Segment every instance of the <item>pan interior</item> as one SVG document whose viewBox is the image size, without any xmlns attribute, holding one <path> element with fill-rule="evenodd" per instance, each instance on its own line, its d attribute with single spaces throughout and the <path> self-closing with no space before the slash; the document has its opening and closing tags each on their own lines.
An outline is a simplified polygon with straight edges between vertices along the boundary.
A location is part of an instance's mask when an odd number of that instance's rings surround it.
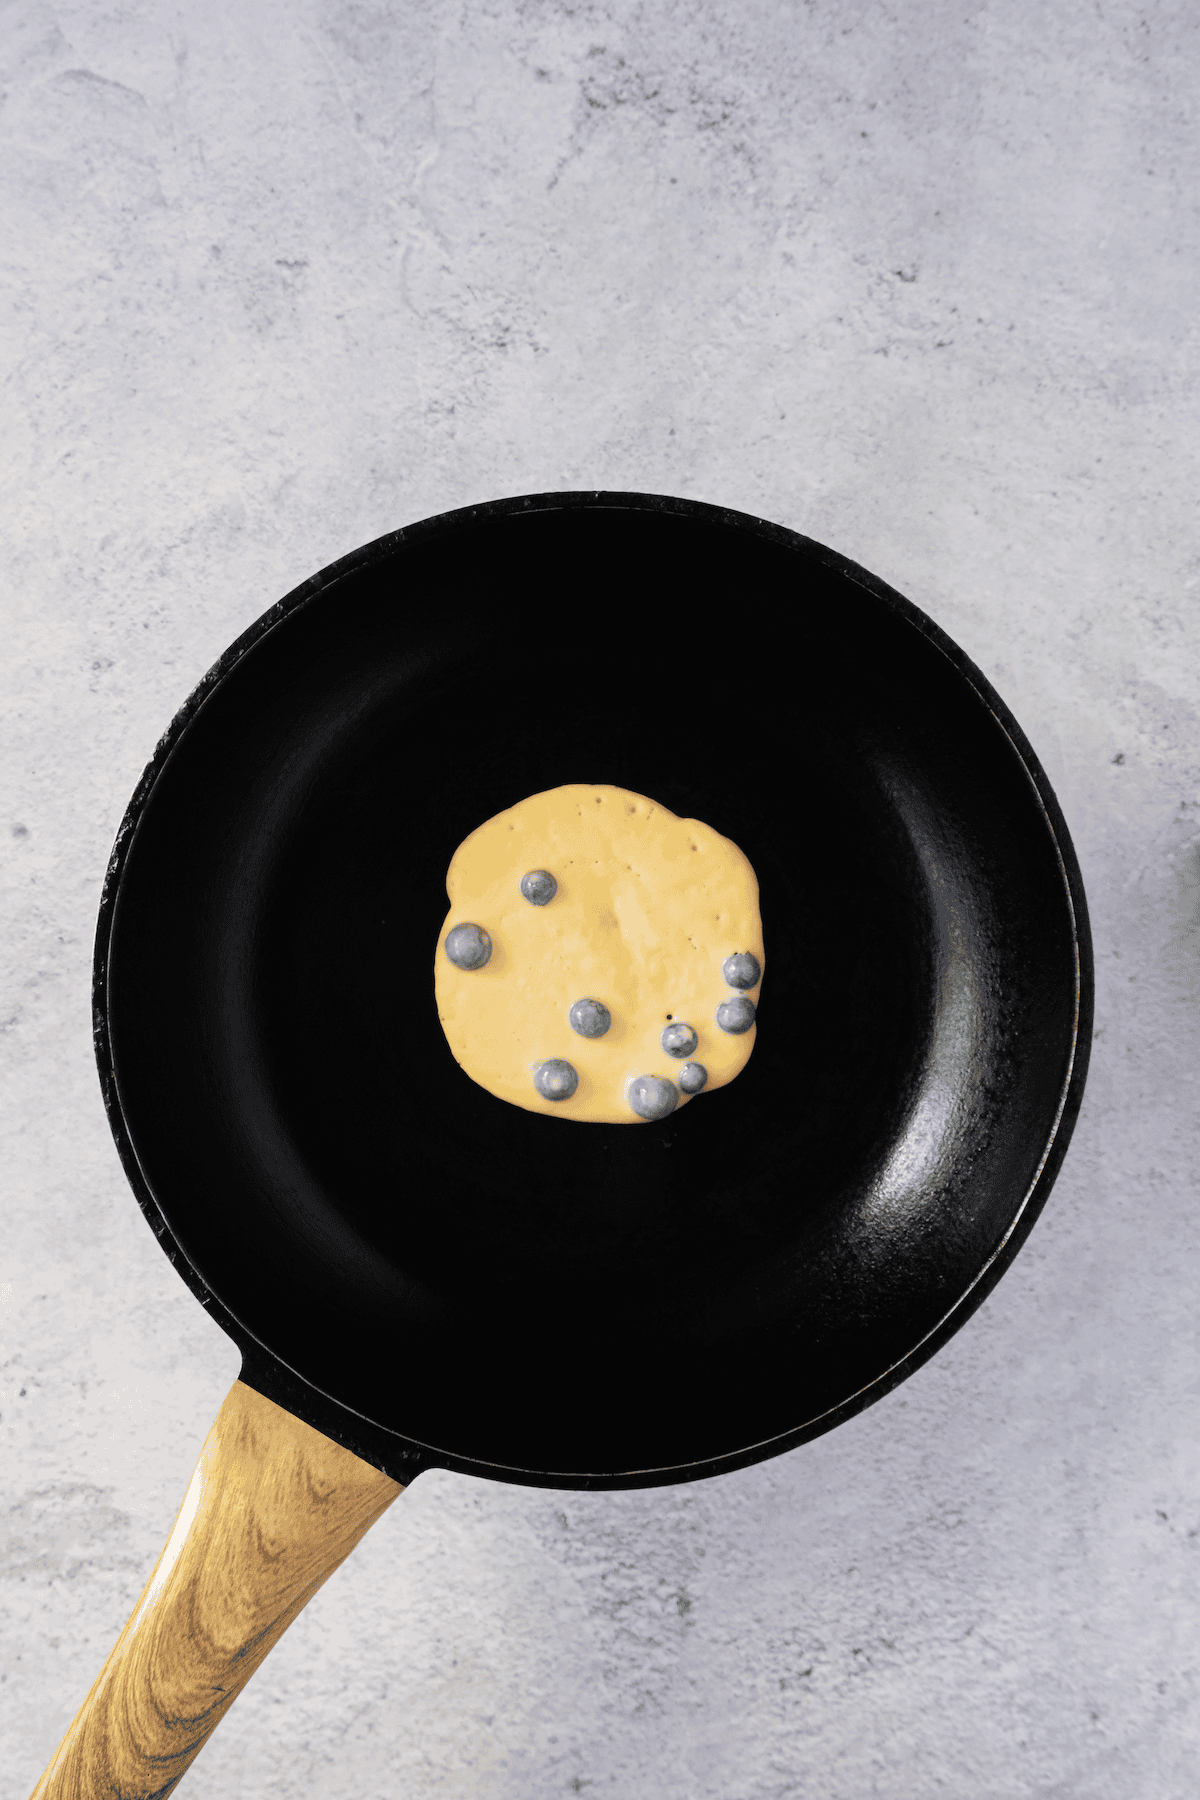
<svg viewBox="0 0 1200 1800">
<path fill-rule="evenodd" d="M 904 613 L 810 553 L 716 519 L 601 507 L 499 514 L 418 537 L 347 570 L 288 613 L 216 684 L 154 781 L 121 877 L 108 963 L 108 1020 L 122 1113 L 145 1180 L 176 1244 L 243 1329 L 312 1385 L 384 1428 L 480 1469 L 568 1476 L 685 1468 L 794 1431 L 880 1379 L 959 1303 L 1013 1225 L 1052 1135 L 1070 1065 L 1077 992 L 1071 912 L 1054 838 L 1025 768 L 992 713 L 954 665 Z M 629 787 L 734 839 L 758 873 L 768 966 L 754 1055 L 737 1080 L 660 1124 L 592 1125 L 523 1112 L 474 1085 L 453 1060 L 435 1014 L 433 968 L 450 857 L 469 830 L 527 796 L 572 781 Z"/>
</svg>

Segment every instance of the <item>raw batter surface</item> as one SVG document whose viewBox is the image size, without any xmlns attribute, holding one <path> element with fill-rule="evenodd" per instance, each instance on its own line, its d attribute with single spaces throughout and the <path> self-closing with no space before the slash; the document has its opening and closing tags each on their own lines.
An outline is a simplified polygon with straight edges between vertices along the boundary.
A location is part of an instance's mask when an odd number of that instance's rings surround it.
<svg viewBox="0 0 1200 1800">
<path fill-rule="evenodd" d="M 756 874 L 736 844 L 694 819 L 681 819 L 645 796 L 614 787 L 567 785 L 532 797 L 481 825 L 457 849 L 446 876 L 450 908 L 436 946 L 435 983 L 439 1015 L 454 1057 L 473 1081 L 514 1105 L 571 1120 L 633 1124 L 661 1117 L 734 1079 L 749 1059 L 756 1035 L 755 1015 L 765 961 Z"/>
</svg>

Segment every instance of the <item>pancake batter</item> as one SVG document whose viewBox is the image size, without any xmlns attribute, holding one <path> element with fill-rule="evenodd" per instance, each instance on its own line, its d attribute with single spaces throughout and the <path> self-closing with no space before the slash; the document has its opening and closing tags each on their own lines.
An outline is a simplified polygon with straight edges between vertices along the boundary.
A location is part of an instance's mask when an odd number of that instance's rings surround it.
<svg viewBox="0 0 1200 1800">
<path fill-rule="evenodd" d="M 616 787 L 568 785 L 531 797 L 475 829 L 457 849 L 446 876 L 450 908 L 436 946 L 435 987 L 439 1016 L 454 1057 L 470 1078 L 501 1099 L 528 1110 L 580 1121 L 635 1124 L 660 1117 L 733 1080 L 749 1060 L 756 1034 L 756 1007 L 765 960 L 755 872 L 738 846 L 696 820 L 682 819 L 646 797 Z"/>
</svg>

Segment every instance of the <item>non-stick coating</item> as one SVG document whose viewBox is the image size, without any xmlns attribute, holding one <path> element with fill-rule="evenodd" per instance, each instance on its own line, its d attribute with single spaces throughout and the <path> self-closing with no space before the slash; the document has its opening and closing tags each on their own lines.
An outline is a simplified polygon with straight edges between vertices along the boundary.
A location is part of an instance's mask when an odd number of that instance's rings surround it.
<svg viewBox="0 0 1200 1800">
<path fill-rule="evenodd" d="M 886 1392 L 959 1326 L 1001 1273 L 1046 1196 L 1082 1094 L 1091 994 L 1090 944 L 1076 862 L 1049 786 L 1006 708 L 960 652 L 902 598 L 816 544 L 741 516 L 644 496 L 550 496 L 451 515 L 369 547 L 302 588 L 234 649 L 170 734 L 129 810 L 98 937 L 100 1063 L 116 1073 L 110 1111 L 143 1205 L 188 1281 L 286 1393 L 324 1397 L 363 1426 L 353 1445 L 385 1467 L 443 1464 L 520 1482 L 589 1487 L 679 1481 L 789 1448 Z M 575 781 L 631 788 L 734 839 L 758 873 L 767 961 L 755 1050 L 741 1077 L 661 1123 L 607 1126 L 527 1113 L 478 1088 L 453 1060 L 436 1015 L 433 974 L 452 852 L 474 827 L 529 795 Z"/>
</svg>

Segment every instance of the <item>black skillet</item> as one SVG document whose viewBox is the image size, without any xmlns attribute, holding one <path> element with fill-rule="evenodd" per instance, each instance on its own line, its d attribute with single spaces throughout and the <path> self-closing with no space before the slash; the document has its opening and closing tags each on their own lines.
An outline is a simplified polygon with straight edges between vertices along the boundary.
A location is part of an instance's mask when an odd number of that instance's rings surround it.
<svg viewBox="0 0 1200 1800">
<path fill-rule="evenodd" d="M 432 1466 L 533 1486 L 593 1489 L 678 1484 L 795 1448 L 878 1400 L 934 1354 L 985 1299 L 1029 1232 L 1060 1166 L 1081 1103 L 1092 1028 L 1092 954 L 1080 870 L 1055 796 L 1022 731 L 988 681 L 919 608 L 835 552 L 763 520 L 671 497 L 560 492 L 463 509 L 394 533 L 338 561 L 278 603 L 233 645 L 172 722 L 128 807 L 103 892 L 95 959 L 96 1050 L 111 1126 L 140 1206 L 183 1279 L 243 1351 L 242 1382 L 402 1484 Z M 511 1107 L 474 1084 L 454 1061 L 435 1014 L 433 973 L 451 854 L 473 828 L 529 795 L 574 782 L 622 785 L 710 825 L 744 850 L 759 878 L 766 962 L 754 1054 L 736 1081 L 660 1123 L 575 1124 Z"/>
</svg>

